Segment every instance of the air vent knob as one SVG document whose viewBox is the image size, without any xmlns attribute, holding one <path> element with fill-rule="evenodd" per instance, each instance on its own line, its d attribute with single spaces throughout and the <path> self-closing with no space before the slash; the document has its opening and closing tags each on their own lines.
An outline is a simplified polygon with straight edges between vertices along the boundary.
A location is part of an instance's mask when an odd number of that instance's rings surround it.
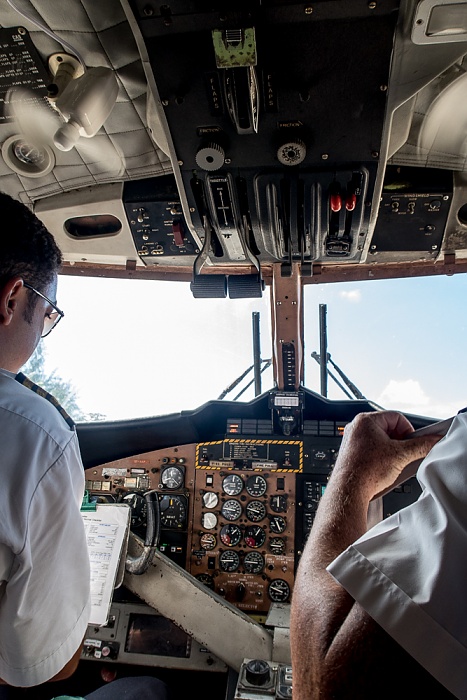
<svg viewBox="0 0 467 700">
<path fill-rule="evenodd" d="M 225 151 L 218 143 L 212 142 L 200 148 L 197 153 L 195 159 L 198 166 L 204 170 L 209 171 L 215 171 L 219 169 L 224 165 L 225 159 Z"/>
</svg>

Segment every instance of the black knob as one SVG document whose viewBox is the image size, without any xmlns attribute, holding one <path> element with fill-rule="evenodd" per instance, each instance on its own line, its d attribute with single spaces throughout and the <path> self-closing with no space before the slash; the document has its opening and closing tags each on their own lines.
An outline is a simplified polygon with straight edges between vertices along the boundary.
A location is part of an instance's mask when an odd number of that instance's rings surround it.
<svg viewBox="0 0 467 700">
<path fill-rule="evenodd" d="M 237 601 L 239 602 L 243 601 L 244 598 L 247 590 L 245 585 L 243 583 L 239 583 L 236 587 L 235 592 L 235 596 Z"/>
<path fill-rule="evenodd" d="M 247 662 L 245 669 L 245 677 L 248 683 L 255 686 L 262 686 L 269 682 L 270 678 L 270 668 L 267 662 L 262 660 L 255 659 Z"/>
</svg>

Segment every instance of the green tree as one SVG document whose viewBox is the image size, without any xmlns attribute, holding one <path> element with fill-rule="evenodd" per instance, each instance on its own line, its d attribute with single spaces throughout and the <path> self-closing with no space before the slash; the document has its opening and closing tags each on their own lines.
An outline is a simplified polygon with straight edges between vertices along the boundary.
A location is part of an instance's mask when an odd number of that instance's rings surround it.
<svg viewBox="0 0 467 700">
<path fill-rule="evenodd" d="M 55 397 L 67 412 L 75 421 L 92 420 L 97 420 L 105 418 L 102 414 L 94 414 L 86 415 L 78 405 L 78 398 L 77 391 L 73 384 L 59 376 L 56 369 L 51 372 L 47 372 L 45 365 L 45 353 L 43 344 L 39 343 L 36 350 L 27 363 L 22 369 L 23 373 L 34 382 L 43 388 Z"/>
</svg>

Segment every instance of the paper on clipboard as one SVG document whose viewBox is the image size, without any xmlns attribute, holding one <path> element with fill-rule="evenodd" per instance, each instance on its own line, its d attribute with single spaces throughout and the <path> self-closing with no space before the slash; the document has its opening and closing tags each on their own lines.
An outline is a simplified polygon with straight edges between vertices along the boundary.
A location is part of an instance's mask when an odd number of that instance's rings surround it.
<svg viewBox="0 0 467 700">
<path fill-rule="evenodd" d="M 130 508 L 123 504 L 98 504 L 96 511 L 82 511 L 82 515 L 86 534 L 90 563 L 91 585 L 91 611 L 89 624 L 102 625 L 107 623 L 114 588 L 121 584 L 124 571 L 124 562 L 127 552 L 130 515 Z"/>
</svg>

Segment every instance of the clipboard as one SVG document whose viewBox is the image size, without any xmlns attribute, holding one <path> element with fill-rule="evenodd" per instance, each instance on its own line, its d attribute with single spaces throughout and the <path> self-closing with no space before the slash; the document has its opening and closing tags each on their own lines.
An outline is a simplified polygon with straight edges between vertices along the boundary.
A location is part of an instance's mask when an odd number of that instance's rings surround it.
<svg viewBox="0 0 467 700">
<path fill-rule="evenodd" d="M 89 623 L 98 626 L 107 624 L 114 589 L 122 585 L 125 569 L 125 562 L 128 548 L 131 508 L 126 504 L 96 504 L 96 509 L 81 510 L 83 519 L 88 547 L 91 578 L 91 611 Z"/>
</svg>

